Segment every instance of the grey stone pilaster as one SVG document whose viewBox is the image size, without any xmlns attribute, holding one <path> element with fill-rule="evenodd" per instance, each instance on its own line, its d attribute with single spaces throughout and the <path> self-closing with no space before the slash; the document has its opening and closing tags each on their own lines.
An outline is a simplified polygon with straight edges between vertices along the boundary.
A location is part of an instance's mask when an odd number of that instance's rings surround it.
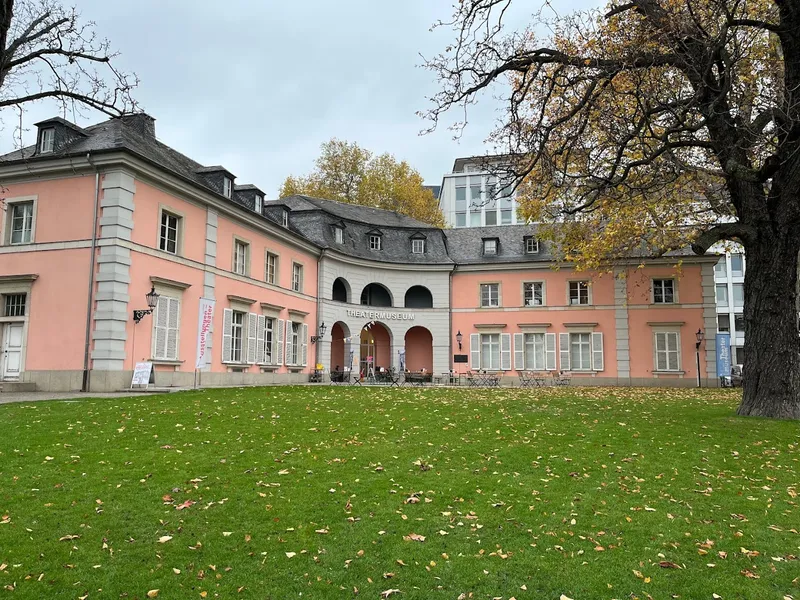
<svg viewBox="0 0 800 600">
<path fill-rule="evenodd" d="M 216 266 L 217 246 L 217 237 L 218 215 L 214 209 L 207 208 L 206 238 L 204 262 L 208 266 Z M 216 277 L 214 273 L 206 271 L 204 272 L 203 293 L 204 298 L 215 299 L 215 285 Z M 212 319 L 211 332 L 207 342 L 209 355 L 213 357 L 214 337 L 214 322 Z M 223 307 L 217 307 L 215 311 L 215 317 L 219 317 Z M 203 371 L 211 371 L 210 363 Z"/>
<path fill-rule="evenodd" d="M 714 264 L 710 263 L 704 263 L 701 267 L 701 278 L 703 309 L 703 328 L 705 335 L 705 348 L 706 374 L 707 378 L 716 381 L 716 347 L 715 343 L 717 330 L 716 293 L 715 289 Z"/>
<path fill-rule="evenodd" d="M 125 367 L 126 353 L 125 348 L 127 337 L 126 329 L 129 318 L 129 293 L 131 257 L 130 250 L 113 244 L 101 245 L 98 260 L 97 285 L 97 302 L 94 314 L 94 328 L 92 336 L 94 343 L 92 354 L 93 371 L 122 371 Z M 101 200 L 100 231 L 100 240 L 130 239 L 134 224 L 133 220 L 135 185 L 133 176 L 123 171 L 113 171 L 105 174 L 102 183 L 103 196 Z"/>
<path fill-rule="evenodd" d="M 626 384 L 622 380 L 629 380 L 631 376 L 630 369 L 630 339 L 627 294 L 627 272 L 618 267 L 614 272 L 615 329 L 616 347 L 616 357 L 618 376 L 621 384 Z"/>
</svg>

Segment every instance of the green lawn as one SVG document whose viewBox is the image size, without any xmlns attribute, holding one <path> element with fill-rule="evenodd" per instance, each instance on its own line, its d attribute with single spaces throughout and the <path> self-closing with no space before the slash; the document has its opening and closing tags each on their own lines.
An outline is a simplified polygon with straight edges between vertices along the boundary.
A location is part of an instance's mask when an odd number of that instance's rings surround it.
<svg viewBox="0 0 800 600">
<path fill-rule="evenodd" d="M 642 598 L 800 599 L 800 424 L 734 417 L 739 392 L 707 390 L 554 389 L 536 390 L 444 390 L 297 387 L 206 391 L 146 397 L 2 405 L 0 413 L 0 598 L 144 598 L 155 589 L 159 598 L 364 598 L 477 599 Z"/>
</svg>

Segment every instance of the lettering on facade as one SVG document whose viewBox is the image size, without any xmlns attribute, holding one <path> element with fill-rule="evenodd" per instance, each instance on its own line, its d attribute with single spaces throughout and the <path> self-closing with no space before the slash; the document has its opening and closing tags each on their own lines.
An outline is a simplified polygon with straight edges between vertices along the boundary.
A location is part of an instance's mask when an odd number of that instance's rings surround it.
<svg viewBox="0 0 800 600">
<path fill-rule="evenodd" d="M 347 317 L 356 317 L 374 320 L 397 320 L 401 321 L 406 320 L 414 320 L 415 316 L 414 313 L 388 312 L 384 311 L 367 311 L 351 309 L 347 309 Z"/>
</svg>

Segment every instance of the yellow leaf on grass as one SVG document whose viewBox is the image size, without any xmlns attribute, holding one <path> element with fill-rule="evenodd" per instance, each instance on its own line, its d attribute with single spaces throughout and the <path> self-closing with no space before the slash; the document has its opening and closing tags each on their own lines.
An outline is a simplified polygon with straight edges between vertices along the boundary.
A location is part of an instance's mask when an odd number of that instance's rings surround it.
<svg viewBox="0 0 800 600">
<path fill-rule="evenodd" d="M 159 589 L 153 589 L 147 592 L 147 597 L 150 598 L 155 598 L 157 597 L 159 593 Z"/>
<path fill-rule="evenodd" d="M 164 535 L 166 536 L 162 536 L 158 539 L 158 543 L 165 543 L 171 540 L 172 538 L 172 536 Z"/>
</svg>

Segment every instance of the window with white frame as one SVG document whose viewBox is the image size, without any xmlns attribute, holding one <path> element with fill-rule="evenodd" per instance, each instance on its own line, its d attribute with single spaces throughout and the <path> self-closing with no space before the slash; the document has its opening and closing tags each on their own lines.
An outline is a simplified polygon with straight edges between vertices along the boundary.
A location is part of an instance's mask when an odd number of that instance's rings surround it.
<svg viewBox="0 0 800 600">
<path fill-rule="evenodd" d="M 500 370 L 500 334 L 481 334 L 480 337 L 481 346 L 480 365 L 483 370 Z"/>
<path fill-rule="evenodd" d="M 369 235 L 369 248 L 372 250 L 381 250 L 381 246 L 382 246 L 381 242 L 382 238 L 378 235 Z"/>
<path fill-rule="evenodd" d="M 537 238 L 531 237 L 525 237 L 525 254 L 535 254 L 539 252 L 539 243 Z"/>
<path fill-rule="evenodd" d="M 291 356 L 289 357 L 291 361 L 289 364 L 294 365 L 300 365 L 299 355 L 301 350 L 301 336 L 300 338 L 302 323 L 293 322 L 291 332 Z"/>
<path fill-rule="evenodd" d="M 19 293 L 17 294 L 8 294 L 4 296 L 4 311 L 3 316 L 8 317 L 24 317 L 26 313 L 26 304 L 27 294 L 23 293 Z"/>
<path fill-rule="evenodd" d="M 263 204 L 263 198 L 261 195 L 257 194 L 255 196 L 255 211 L 260 214 L 262 212 Z"/>
<path fill-rule="evenodd" d="M 486 226 L 492 226 L 497 225 L 497 211 L 493 209 L 490 209 L 485 211 L 485 222 Z"/>
<path fill-rule="evenodd" d="M 527 370 L 533 370 L 542 371 L 546 369 L 546 358 L 545 333 L 524 333 L 524 368 Z"/>
<path fill-rule="evenodd" d="M 725 333 L 730 331 L 730 319 L 729 314 L 720 314 L 717 316 L 718 326 L 718 332 Z"/>
<path fill-rule="evenodd" d="M 231 349 L 230 358 L 231 362 L 244 362 L 244 325 L 246 313 L 239 311 L 232 311 L 231 328 Z"/>
<path fill-rule="evenodd" d="M 569 281 L 569 305 L 589 305 L 589 283 L 586 281 Z"/>
<path fill-rule="evenodd" d="M 425 254 L 425 239 L 412 239 L 412 254 Z"/>
<path fill-rule="evenodd" d="M 680 339 L 679 332 L 673 331 L 655 331 L 654 335 L 655 359 L 655 371 L 680 371 Z"/>
<path fill-rule="evenodd" d="M 731 261 L 731 266 L 732 276 L 744 276 L 743 254 L 739 253 L 732 253 L 730 263 Z"/>
<path fill-rule="evenodd" d="M 482 224 L 482 211 L 478 208 L 470 208 L 470 226 L 475 227 L 480 227 Z"/>
<path fill-rule="evenodd" d="M 455 226 L 458 227 L 466 227 L 466 212 L 457 212 L 456 215 L 456 221 Z"/>
<path fill-rule="evenodd" d="M 338 227 L 334 227 L 334 231 L 335 243 L 339 244 L 343 244 L 344 242 L 344 229 L 341 227 L 336 226 Z"/>
<path fill-rule="evenodd" d="M 745 326 L 744 315 L 741 313 L 735 313 L 734 316 L 734 327 L 737 333 L 743 334 L 745 330 Z"/>
<path fill-rule="evenodd" d="M 498 247 L 497 239 L 484 239 L 483 242 L 483 255 L 497 255 L 497 245 Z"/>
<path fill-rule="evenodd" d="M 716 302 L 717 306 L 728 306 L 728 291 L 727 284 L 716 284 Z"/>
<path fill-rule="evenodd" d="M 292 290 L 298 292 L 302 292 L 303 274 L 303 266 L 294 262 L 292 272 Z"/>
<path fill-rule="evenodd" d="M 499 290 L 500 286 L 499 283 L 480 284 L 481 302 L 481 307 L 499 307 Z"/>
<path fill-rule="evenodd" d="M 653 279 L 653 302 L 657 304 L 671 304 L 675 302 L 675 279 Z"/>
<path fill-rule="evenodd" d="M 592 370 L 591 357 L 592 359 L 591 337 L 591 333 L 570 333 L 570 369 L 578 371 L 583 370 Z"/>
<path fill-rule="evenodd" d="M 33 224 L 34 204 L 32 200 L 28 202 L 15 202 L 10 204 L 9 242 L 12 244 L 25 244 L 33 242 Z"/>
<path fill-rule="evenodd" d="M 264 334 L 264 340 L 263 355 L 265 364 L 273 364 L 273 351 L 275 336 L 275 319 L 271 317 L 265 317 Z"/>
<path fill-rule="evenodd" d="M 287 210 L 283 210 L 282 215 L 282 226 L 288 228 L 289 215 L 289 211 Z"/>
<path fill-rule="evenodd" d="M 277 284 L 278 277 L 277 273 L 278 263 L 278 256 L 270 252 L 266 252 L 265 269 L 265 282 L 272 284 Z"/>
<path fill-rule="evenodd" d="M 535 306 L 542 306 L 544 303 L 544 286 L 543 282 L 525 282 L 523 286 L 524 306 L 528 307 Z"/>
<path fill-rule="evenodd" d="M 739 283 L 735 283 L 732 285 L 733 295 L 733 303 L 734 307 L 740 308 L 744 306 L 744 284 Z"/>
<path fill-rule="evenodd" d="M 512 223 L 513 215 L 513 211 L 510 209 L 502 209 L 501 212 L 501 225 L 507 225 Z"/>
<path fill-rule="evenodd" d="M 727 260 L 725 256 L 722 256 L 718 262 L 715 266 L 715 272 L 723 276 L 727 275 Z"/>
<path fill-rule="evenodd" d="M 159 249 L 172 254 L 177 254 L 179 246 L 179 237 L 181 218 L 178 216 L 167 211 L 162 211 L 159 238 Z"/>
<path fill-rule="evenodd" d="M 231 198 L 232 196 L 233 184 L 231 179 L 227 176 L 223 176 L 223 195 L 227 198 Z"/>
<path fill-rule="evenodd" d="M 233 272 L 240 275 L 247 275 L 247 266 L 249 251 L 249 244 L 239 240 L 235 240 L 234 243 Z"/>
<path fill-rule="evenodd" d="M 153 318 L 153 331 L 152 358 L 156 360 L 165 360 L 176 361 L 179 357 L 180 306 L 180 300 L 176 297 L 171 297 L 161 294 L 158 299 Z"/>
<path fill-rule="evenodd" d="M 43 154 L 53 152 L 54 148 L 55 128 L 47 128 L 41 130 L 40 137 L 39 148 L 39 152 Z"/>
</svg>

